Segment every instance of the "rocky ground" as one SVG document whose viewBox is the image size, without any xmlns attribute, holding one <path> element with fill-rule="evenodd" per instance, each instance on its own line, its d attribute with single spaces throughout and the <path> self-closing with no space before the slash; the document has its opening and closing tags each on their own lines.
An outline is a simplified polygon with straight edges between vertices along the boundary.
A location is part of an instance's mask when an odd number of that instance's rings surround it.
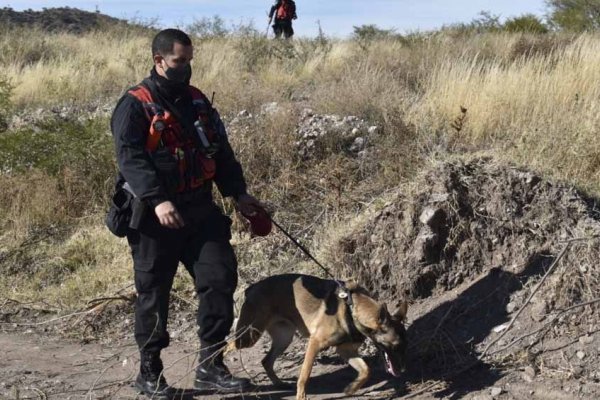
<svg viewBox="0 0 600 400">
<path fill-rule="evenodd" d="M 405 185 L 346 224 L 342 232 L 325 239 L 330 250 L 322 255 L 341 273 L 355 277 L 382 301 L 394 302 L 402 298 L 410 302 L 407 325 L 409 341 L 409 367 L 400 379 L 392 379 L 383 371 L 381 359 L 367 343 L 362 350 L 374 372 L 366 387 L 354 398 L 545 399 L 600 398 L 600 374 L 597 369 L 600 354 L 599 259 L 600 216 L 596 200 L 568 186 L 546 180 L 537 174 L 484 157 L 434 163 L 409 185 Z M 0 362 L 0 397 L 10 399 L 98 399 L 102 398 L 133 399 L 139 396 L 129 385 L 136 372 L 138 358 L 132 336 L 132 296 L 131 289 L 93 311 L 59 317 L 42 305 L 21 304 L 7 299 L 0 304 L 0 347 L 5 352 Z M 369 142 L 381 129 L 355 117 L 317 114 L 307 108 L 297 114 L 297 153 L 306 158 L 316 157 L 332 134 L 343 138 L 343 150 L 356 157 L 369 151 Z M 176 388 L 190 389 L 196 346 L 192 293 L 186 293 L 188 298 L 174 298 L 171 313 L 172 346 L 166 351 L 167 377 Z M 354 375 L 354 371 L 328 352 L 318 358 L 307 392 L 312 399 L 347 398 L 342 390 Z M 273 389 L 259 365 L 268 344 L 265 338 L 256 347 L 228 356 L 233 371 L 252 378 L 258 387 L 257 392 L 232 395 L 228 398 L 293 398 L 293 392 Z M 305 340 L 297 339 L 276 367 L 283 377 L 293 382 L 303 359 Z M 227 118 L 231 136 L 251 125 L 262 115 L 286 111 L 276 103 L 264 105 L 257 116 L 245 111 Z M 182 390 L 179 398 L 224 398 L 219 395 L 196 394 Z"/>
<path fill-rule="evenodd" d="M 10 399 L 144 399 L 130 384 L 137 372 L 139 360 L 135 344 L 130 335 L 133 326 L 127 322 L 125 338 L 87 343 L 50 334 L 41 326 L 4 329 L 0 336 L 0 344 L 4 354 L 0 363 L 0 397 Z M 317 359 L 308 388 L 309 399 L 357 398 L 390 399 L 404 398 L 431 399 L 435 398 L 456 399 L 596 399 L 600 393 L 600 385 L 593 381 L 566 373 L 559 376 L 547 376 L 543 371 L 529 367 L 505 366 L 465 359 L 461 366 L 470 368 L 462 373 L 458 370 L 443 379 L 435 370 L 424 370 L 424 363 L 411 362 L 408 370 L 400 379 L 393 379 L 384 372 L 381 357 L 365 356 L 374 373 L 365 387 L 355 396 L 344 396 L 343 389 L 355 376 L 354 371 L 331 353 L 327 351 Z M 194 340 L 175 339 L 171 347 L 163 353 L 168 381 L 179 390 L 177 398 L 188 399 L 294 399 L 294 391 L 274 388 L 266 377 L 259 361 L 268 350 L 268 341 L 264 339 L 253 348 L 229 355 L 227 359 L 232 371 L 238 375 L 252 378 L 257 387 L 254 392 L 227 395 L 191 392 L 193 371 L 196 361 Z M 281 378 L 293 384 L 299 372 L 306 342 L 297 338 L 276 366 Z M 439 299 L 431 299 L 414 306 L 409 315 L 409 331 L 419 321 L 421 313 L 435 306 Z M 597 360 L 598 336 L 594 335 L 580 343 L 579 348 L 585 349 L 587 358 Z M 191 327 L 183 336 L 193 336 Z M 369 346 L 365 346 L 364 353 L 370 354 Z"/>
<path fill-rule="evenodd" d="M 288 113 L 292 119 L 299 113 L 294 135 L 297 154 L 305 159 L 319 157 L 323 152 L 328 150 L 327 145 L 332 142 L 340 143 L 342 148 L 340 150 L 359 157 L 364 157 L 370 141 L 381 131 L 381 127 L 371 124 L 356 116 L 343 116 L 332 114 L 319 114 L 308 108 L 301 108 L 297 111 L 289 110 L 275 102 L 262 105 L 259 113 L 255 114 L 243 110 L 231 118 L 228 118 L 230 134 L 235 134 L 252 128 L 257 121 L 264 117 L 280 113 Z"/>
</svg>

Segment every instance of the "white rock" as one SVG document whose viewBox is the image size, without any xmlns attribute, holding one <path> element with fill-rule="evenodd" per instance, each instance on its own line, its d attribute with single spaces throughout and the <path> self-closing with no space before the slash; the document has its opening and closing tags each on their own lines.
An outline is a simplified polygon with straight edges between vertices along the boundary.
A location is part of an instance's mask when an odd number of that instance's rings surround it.
<svg viewBox="0 0 600 400">
<path fill-rule="evenodd" d="M 443 212 L 438 208 L 430 207 L 426 207 L 422 212 L 419 217 L 420 222 L 424 224 L 425 225 L 432 226 L 432 222 L 438 213 Z"/>
<path fill-rule="evenodd" d="M 449 194 L 447 193 L 432 193 L 428 201 L 430 202 L 428 203 L 444 202 L 448 200 L 449 196 Z"/>
<path fill-rule="evenodd" d="M 582 360 L 586 357 L 586 353 L 582 351 L 578 351 L 576 354 L 577 357 L 581 360 Z"/>
<path fill-rule="evenodd" d="M 304 108 L 301 113 L 301 117 L 302 119 L 306 119 L 306 118 L 314 116 L 314 112 L 313 110 L 309 108 Z"/>
<path fill-rule="evenodd" d="M 516 308 L 516 304 L 513 302 L 509 302 L 506 307 L 506 311 L 509 313 L 512 313 Z"/>
<path fill-rule="evenodd" d="M 271 102 L 269 103 L 263 104 L 261 107 L 261 114 L 265 114 L 270 115 L 274 114 L 280 111 L 282 109 L 281 108 L 277 102 Z"/>
<path fill-rule="evenodd" d="M 594 341 L 594 337 L 589 335 L 586 335 L 579 338 L 579 343 L 582 344 L 589 344 L 593 342 Z"/>
<path fill-rule="evenodd" d="M 368 129 L 368 133 L 370 134 L 374 134 L 378 133 L 379 129 L 379 127 L 377 126 L 370 126 Z"/>
<path fill-rule="evenodd" d="M 496 397 L 500 395 L 503 391 L 503 389 L 499 387 L 492 387 L 490 393 L 492 397 Z"/>
<path fill-rule="evenodd" d="M 357 137 L 354 141 L 350 148 L 350 151 L 355 152 L 357 152 L 363 149 L 365 145 L 365 139 L 362 137 Z"/>
<path fill-rule="evenodd" d="M 526 366 L 523 373 L 523 379 L 528 382 L 532 382 L 534 379 L 536 375 L 535 369 L 532 367 L 530 366 Z"/>
</svg>

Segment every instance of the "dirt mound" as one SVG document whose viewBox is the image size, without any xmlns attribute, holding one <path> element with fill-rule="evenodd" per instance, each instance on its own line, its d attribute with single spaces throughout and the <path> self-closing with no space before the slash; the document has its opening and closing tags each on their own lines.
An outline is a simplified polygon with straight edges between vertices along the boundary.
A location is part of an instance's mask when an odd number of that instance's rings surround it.
<svg viewBox="0 0 600 400">
<path fill-rule="evenodd" d="M 421 299 L 449 290 L 477 276 L 483 271 L 498 268 L 511 273 L 520 273 L 529 266 L 557 253 L 563 241 L 578 237 L 589 237 L 600 233 L 600 216 L 593 202 L 572 188 L 551 183 L 528 171 L 496 164 L 489 159 L 477 159 L 469 162 L 453 162 L 441 164 L 427 172 L 422 178 L 417 193 L 410 195 L 400 193 L 369 219 L 339 241 L 339 248 L 346 272 L 359 275 L 373 290 L 414 299 Z"/>
<path fill-rule="evenodd" d="M 335 241 L 329 256 L 345 274 L 355 276 L 374 293 L 389 299 L 407 298 L 413 303 L 408 331 L 410 340 L 414 380 L 443 379 L 446 386 L 453 385 L 450 375 L 466 366 L 472 366 L 471 372 L 482 375 L 477 380 L 479 387 L 461 389 L 473 391 L 497 381 L 501 374 L 496 368 L 524 368 L 523 380 L 529 382 L 539 374 L 554 378 L 578 380 L 597 384 L 600 377 L 596 370 L 599 354 L 600 309 L 597 297 L 600 290 L 599 242 L 600 220 L 595 201 L 570 187 L 550 182 L 529 171 L 500 164 L 486 157 L 467 161 L 452 161 L 438 164 L 422 175 L 415 186 L 404 188 L 377 211 L 372 211 Z M 555 267 L 546 278 L 541 278 L 551 266 Z"/>
</svg>

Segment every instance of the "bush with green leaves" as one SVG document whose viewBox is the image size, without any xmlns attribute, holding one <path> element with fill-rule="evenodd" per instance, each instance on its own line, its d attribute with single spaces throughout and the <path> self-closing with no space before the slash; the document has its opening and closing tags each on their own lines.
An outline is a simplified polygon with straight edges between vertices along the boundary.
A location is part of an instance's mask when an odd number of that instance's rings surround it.
<svg viewBox="0 0 600 400">
<path fill-rule="evenodd" d="M 568 31 L 579 32 L 598 30 L 600 27 L 600 0 L 547 0 L 546 3 L 550 10 L 549 19 L 552 25 L 559 29 Z"/>
<path fill-rule="evenodd" d="M 203 17 L 199 19 L 195 19 L 192 23 L 187 25 L 184 29 L 188 34 L 202 38 L 222 38 L 228 36 L 233 36 L 252 37 L 258 35 L 258 31 L 252 22 L 228 23 L 221 17 L 215 14 L 213 17 Z"/>
<path fill-rule="evenodd" d="M 0 76 L 0 132 L 6 131 L 7 127 L 7 118 L 10 113 L 12 107 L 11 98 L 13 87 L 8 79 Z"/>
<path fill-rule="evenodd" d="M 500 19 L 500 15 L 496 15 L 486 11 L 481 11 L 473 20 L 467 23 L 459 23 L 444 27 L 441 31 L 451 32 L 457 34 L 469 35 L 475 33 L 492 33 L 505 31 L 513 33 L 526 33 L 543 34 L 549 31 L 548 26 L 538 17 L 533 14 L 525 14 L 520 16 L 508 18 L 503 24 Z"/>
<path fill-rule="evenodd" d="M 501 32 L 502 28 L 502 24 L 500 21 L 500 16 L 487 11 L 481 11 L 473 20 L 467 23 L 457 23 L 445 26 L 440 31 L 450 33 L 461 35 L 469 35 L 476 33 Z"/>
<path fill-rule="evenodd" d="M 392 29 L 380 29 L 377 25 L 373 24 L 364 24 L 366 25 L 353 26 L 353 38 L 360 41 L 363 40 L 367 40 L 383 39 L 392 37 L 395 35 L 395 31 Z"/>
<path fill-rule="evenodd" d="M 544 34 L 549 32 L 549 30 L 542 20 L 533 14 L 525 14 L 520 16 L 512 18 L 507 19 L 503 25 L 503 29 L 508 32 L 515 33 L 525 33 Z"/>
<path fill-rule="evenodd" d="M 104 119 L 96 119 L 84 122 L 52 120 L 42 122 L 32 127 L 17 131 L 9 131 L 0 135 L 0 173 L 6 175 L 21 175 L 39 171 L 50 176 L 64 174 L 67 170 L 74 180 L 72 184 L 84 188 L 89 197 L 95 199 L 91 203 L 102 204 L 106 199 L 115 174 L 114 153 L 112 139 L 107 132 L 108 122 Z M 84 202 L 90 204 L 89 200 Z"/>
</svg>

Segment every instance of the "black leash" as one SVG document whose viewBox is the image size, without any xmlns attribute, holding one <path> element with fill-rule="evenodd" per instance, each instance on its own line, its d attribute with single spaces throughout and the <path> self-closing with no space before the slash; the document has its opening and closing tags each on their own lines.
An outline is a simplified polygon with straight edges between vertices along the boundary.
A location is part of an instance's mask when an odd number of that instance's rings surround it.
<svg viewBox="0 0 600 400">
<path fill-rule="evenodd" d="M 338 296 L 342 299 L 352 308 L 352 296 L 351 296 L 343 281 L 336 279 L 334 275 L 324 266 L 297 240 L 280 225 L 271 217 L 270 218 L 271 222 L 289 239 L 301 250 L 314 262 L 330 277 L 333 279 L 340 289 Z"/>
<path fill-rule="evenodd" d="M 300 249 L 313 261 L 334 280 L 337 281 L 332 273 L 325 267 L 301 244 L 293 237 L 281 226 L 273 219 L 271 217 L 271 222 L 288 238 Z"/>
</svg>

